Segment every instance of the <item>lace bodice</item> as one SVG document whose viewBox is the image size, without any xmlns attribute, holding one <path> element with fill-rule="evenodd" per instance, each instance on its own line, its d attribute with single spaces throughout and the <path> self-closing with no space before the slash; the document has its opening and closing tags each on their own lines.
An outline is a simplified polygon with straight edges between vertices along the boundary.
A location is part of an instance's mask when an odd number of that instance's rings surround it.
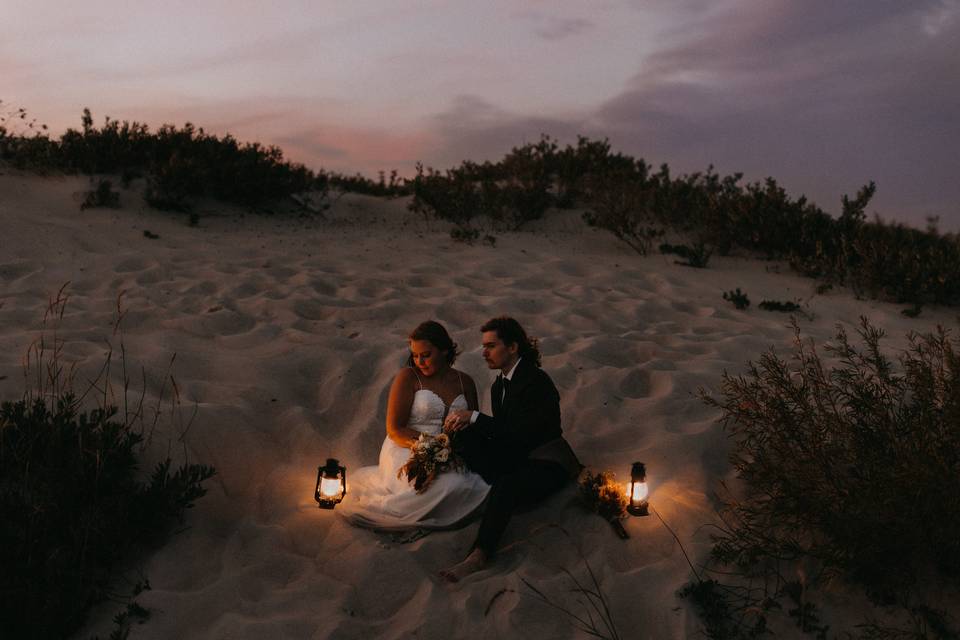
<svg viewBox="0 0 960 640">
<path fill-rule="evenodd" d="M 420 389 L 415 392 L 409 420 L 407 426 L 419 432 L 434 435 L 439 434 L 442 429 L 442 423 L 449 410 L 462 410 L 467 409 L 467 403 L 464 395 L 460 394 L 454 399 L 449 407 L 446 406 L 440 396 L 428 389 Z"/>
</svg>

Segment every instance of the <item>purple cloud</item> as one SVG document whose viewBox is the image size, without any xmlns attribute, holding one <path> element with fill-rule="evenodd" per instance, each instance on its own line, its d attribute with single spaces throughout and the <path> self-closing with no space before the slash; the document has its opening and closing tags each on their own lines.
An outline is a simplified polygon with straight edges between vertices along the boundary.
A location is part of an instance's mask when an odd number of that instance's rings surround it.
<svg viewBox="0 0 960 640">
<path fill-rule="evenodd" d="M 437 157 L 496 157 L 518 143 L 537 140 L 541 131 L 571 142 L 577 134 L 609 138 L 616 148 L 656 163 L 667 162 L 677 171 L 698 171 L 713 163 L 721 173 L 744 172 L 750 181 L 774 176 L 795 195 L 806 194 L 827 210 L 837 212 L 840 198 L 873 178 L 878 184 L 878 194 L 870 208 L 881 215 L 921 225 L 926 215 L 940 215 L 943 229 L 960 229 L 960 190 L 955 179 L 960 133 L 955 114 L 960 110 L 960 76 L 954 69 L 960 57 L 960 20 L 954 19 L 957 2 L 815 2 L 796 3 L 744 0 L 707 19 L 692 15 L 681 39 L 643 59 L 639 69 L 620 94 L 601 101 L 587 113 L 564 118 L 539 118 L 502 111 L 478 98 L 462 99 L 437 118 L 442 141 Z"/>
</svg>

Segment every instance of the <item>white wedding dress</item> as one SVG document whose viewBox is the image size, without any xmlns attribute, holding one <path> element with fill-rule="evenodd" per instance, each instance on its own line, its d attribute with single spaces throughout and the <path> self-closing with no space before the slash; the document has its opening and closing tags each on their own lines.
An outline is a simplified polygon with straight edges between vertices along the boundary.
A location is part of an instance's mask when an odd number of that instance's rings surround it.
<svg viewBox="0 0 960 640">
<path fill-rule="evenodd" d="M 490 488 L 480 475 L 467 470 L 441 472 L 422 493 L 417 494 L 405 478 L 397 478 L 398 470 L 409 460 L 410 450 L 395 443 L 388 437 L 384 440 L 380 453 L 378 466 L 365 467 L 348 474 L 347 496 L 336 510 L 355 525 L 381 530 L 395 531 L 418 529 L 436 529 L 453 527 L 471 515 L 483 502 Z M 437 394 L 430 390 L 421 388 L 415 392 L 407 427 L 433 436 L 441 433 L 443 420 L 449 410 L 464 410 L 468 408 L 464 395 L 460 394 L 448 408 Z"/>
</svg>

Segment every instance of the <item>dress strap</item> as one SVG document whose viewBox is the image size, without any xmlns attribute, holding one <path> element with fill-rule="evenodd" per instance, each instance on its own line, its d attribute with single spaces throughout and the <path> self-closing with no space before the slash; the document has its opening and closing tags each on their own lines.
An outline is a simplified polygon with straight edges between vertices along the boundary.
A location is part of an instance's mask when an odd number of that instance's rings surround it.
<svg viewBox="0 0 960 640">
<path fill-rule="evenodd" d="M 461 393 L 465 395 L 465 391 L 461 373 L 457 371 L 458 378 L 460 383 Z"/>
<path fill-rule="evenodd" d="M 423 389 L 424 388 L 421 380 L 420 379 L 415 367 L 411 367 L 418 381 L 419 389 Z"/>
</svg>

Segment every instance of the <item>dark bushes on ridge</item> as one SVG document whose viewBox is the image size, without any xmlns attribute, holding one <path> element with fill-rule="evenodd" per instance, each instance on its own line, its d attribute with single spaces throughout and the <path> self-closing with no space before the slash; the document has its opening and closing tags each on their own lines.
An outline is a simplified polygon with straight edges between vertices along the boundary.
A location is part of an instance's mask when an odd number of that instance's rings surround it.
<svg viewBox="0 0 960 640">
<path fill-rule="evenodd" d="M 312 189 L 325 190 L 327 181 L 300 165 L 285 161 L 280 148 L 252 143 L 240 143 L 230 135 L 220 137 L 208 134 L 188 123 L 181 128 L 166 124 L 153 133 L 145 124 L 115 121 L 108 117 L 101 128 L 95 128 L 89 109 L 84 109 L 81 131 L 70 129 L 58 140 L 52 140 L 43 132 L 32 136 L 14 135 L 0 125 L 0 158 L 19 168 L 31 170 L 57 170 L 95 175 L 110 173 L 130 175 L 144 174 L 148 181 L 148 198 L 154 206 L 179 210 L 188 209 L 187 198 L 210 197 L 244 206 L 256 207 L 277 199 Z"/>
<path fill-rule="evenodd" d="M 513 230 L 542 217 L 550 207 L 582 207 L 589 224 L 608 230 L 643 255 L 667 231 L 683 236 L 702 258 L 688 262 L 706 265 L 707 257 L 740 251 L 766 258 L 788 261 L 796 271 L 825 283 L 849 286 L 857 293 L 899 303 L 960 305 L 960 241 L 956 235 L 867 220 L 866 209 L 877 188 L 871 181 L 852 198 L 843 197 L 841 214 L 836 219 L 802 196 L 793 200 L 773 178 L 742 186 L 742 173 L 721 176 L 710 166 L 706 171 L 674 177 L 665 163 L 654 173 L 644 160 L 613 152 L 608 141 L 578 137 L 576 145 L 561 147 L 549 136 L 513 149 L 498 162 L 463 162 L 459 167 L 441 171 L 419 165 L 412 181 L 382 174 L 378 182 L 357 176 L 313 172 L 285 161 L 279 149 L 209 135 L 187 123 L 181 130 L 167 125 L 152 133 L 145 125 L 107 119 L 100 129 L 95 128 L 88 110 L 84 111 L 82 131 L 70 130 L 55 142 L 31 122 L 14 132 L 14 122 L 27 122 L 23 109 L 0 113 L 0 158 L 17 167 L 34 171 L 64 170 L 91 173 L 120 173 L 126 180 L 140 174 L 147 178 L 146 198 L 154 207 L 187 211 L 192 197 L 208 196 L 252 207 L 307 190 L 325 193 L 330 187 L 378 196 L 413 195 L 410 209 L 464 226 L 480 215 Z"/>
<path fill-rule="evenodd" d="M 460 167 L 442 172 L 420 166 L 412 183 L 414 197 L 411 208 L 463 225 L 480 214 L 513 227 L 541 217 L 548 207 L 584 207 L 587 223 L 608 230 L 642 255 L 668 230 L 686 237 L 697 252 L 690 265 L 704 266 L 712 253 L 723 255 L 740 251 L 789 262 L 799 273 L 830 283 L 849 286 L 857 293 L 900 303 L 960 305 L 960 299 L 960 242 L 955 235 L 940 235 L 934 227 L 923 231 L 866 219 L 866 209 L 877 188 L 871 181 L 852 198 L 842 197 L 842 214 L 836 219 L 803 197 L 793 200 L 773 178 L 741 186 L 742 174 L 722 176 L 709 167 L 706 172 L 674 177 L 666 164 L 654 173 L 643 160 L 612 152 L 608 142 L 579 137 L 576 146 L 560 147 L 546 135 L 537 143 L 515 148 L 498 163 L 463 162 Z"/>
</svg>

